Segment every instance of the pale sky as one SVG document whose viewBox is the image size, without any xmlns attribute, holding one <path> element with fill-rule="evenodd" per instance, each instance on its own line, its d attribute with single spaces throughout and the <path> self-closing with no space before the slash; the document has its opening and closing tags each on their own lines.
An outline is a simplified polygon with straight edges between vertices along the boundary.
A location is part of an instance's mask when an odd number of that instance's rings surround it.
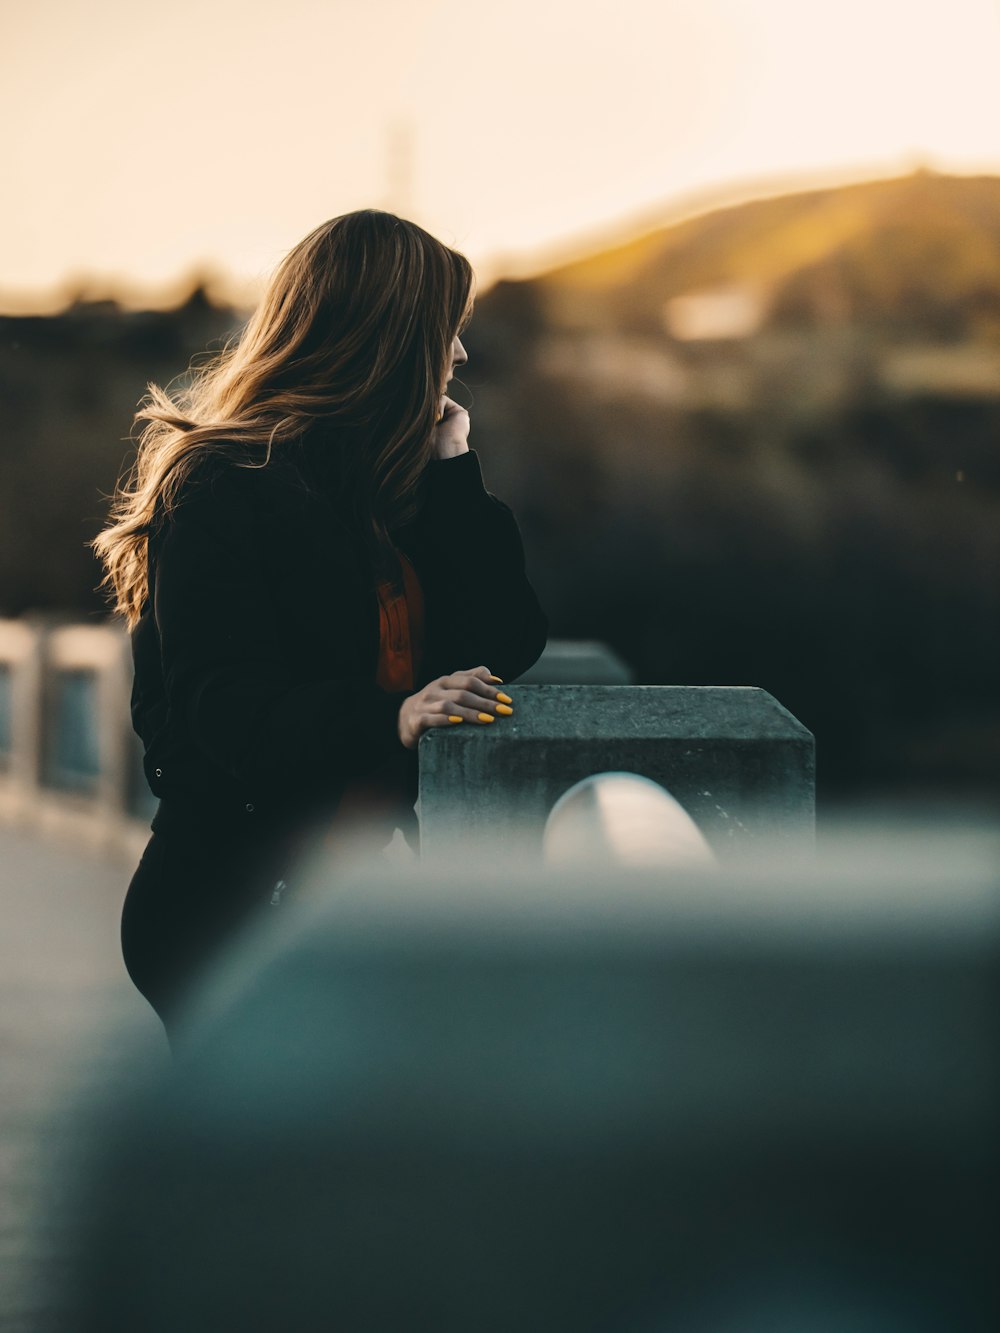
<svg viewBox="0 0 1000 1333">
<path fill-rule="evenodd" d="M 128 0 L 5 0 L 0 5 L 0 309 L 57 307 L 62 283 L 93 280 L 95 296 L 113 288 L 134 299 L 167 300 L 195 264 L 208 265 L 250 294 L 292 245 L 322 220 L 359 207 L 386 207 L 412 218 L 471 258 L 483 289 L 497 272 L 528 273 L 606 240 L 722 202 L 842 180 L 899 174 L 921 163 L 950 172 L 1000 172 L 1000 0 L 526 0 L 175 0 L 168 6 Z"/>
</svg>

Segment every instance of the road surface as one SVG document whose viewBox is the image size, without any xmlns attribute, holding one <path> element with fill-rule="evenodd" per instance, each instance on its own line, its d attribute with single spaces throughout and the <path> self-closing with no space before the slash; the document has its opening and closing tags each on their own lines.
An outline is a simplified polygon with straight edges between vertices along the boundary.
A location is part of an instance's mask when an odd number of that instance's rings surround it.
<svg viewBox="0 0 1000 1333">
<path fill-rule="evenodd" d="M 74 1242 L 61 1220 L 60 1202 L 65 1183 L 58 1159 L 71 1145 L 79 1117 L 73 1110 L 80 1100 L 170 1058 L 159 1020 L 130 982 L 121 960 L 118 933 L 120 910 L 133 865 L 20 829 L 0 827 L 0 1094 L 0 1329 L 5 1333 L 63 1333 L 61 1271 Z"/>
</svg>

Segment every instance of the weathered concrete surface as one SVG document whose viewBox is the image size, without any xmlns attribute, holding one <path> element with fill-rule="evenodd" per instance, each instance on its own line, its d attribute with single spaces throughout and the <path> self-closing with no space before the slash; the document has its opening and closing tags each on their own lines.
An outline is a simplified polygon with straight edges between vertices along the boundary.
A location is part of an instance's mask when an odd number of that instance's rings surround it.
<svg viewBox="0 0 1000 1333">
<path fill-rule="evenodd" d="M 434 856 L 445 851 L 457 837 L 485 853 L 541 854 L 542 829 L 553 804 L 573 784 L 597 771 L 635 772 L 662 784 L 697 822 L 710 846 L 723 859 L 736 859 L 748 851 L 770 845 L 801 851 L 812 845 L 815 826 L 814 740 L 812 734 L 769 694 L 755 687 L 511 685 L 515 714 L 485 725 L 429 729 L 419 741 L 421 856 Z"/>
</svg>

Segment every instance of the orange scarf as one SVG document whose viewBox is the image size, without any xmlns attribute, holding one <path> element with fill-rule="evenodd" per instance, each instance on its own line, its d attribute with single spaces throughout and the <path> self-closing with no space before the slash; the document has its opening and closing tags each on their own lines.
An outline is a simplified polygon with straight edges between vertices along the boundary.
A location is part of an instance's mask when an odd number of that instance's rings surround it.
<svg viewBox="0 0 1000 1333">
<path fill-rule="evenodd" d="M 403 578 L 403 589 L 399 590 L 388 579 L 377 586 L 380 615 L 380 638 L 376 682 L 384 692 L 414 691 L 423 651 L 424 611 L 422 591 L 416 572 L 404 553 L 398 552 Z M 360 823 L 368 826 L 380 847 L 391 840 L 403 799 L 398 775 L 379 770 L 364 778 L 355 779 L 348 785 L 324 839 L 327 850 L 336 850 L 338 835 L 352 833 Z M 412 821 L 412 808 L 407 800 L 405 814 Z"/>
<path fill-rule="evenodd" d="M 376 679 L 380 688 L 387 692 L 414 689 L 423 649 L 423 602 L 421 586 L 413 566 L 402 552 L 397 552 L 403 573 L 404 590 L 400 593 L 388 580 L 380 583 L 377 590 L 380 608 L 380 643 L 378 667 Z"/>
</svg>

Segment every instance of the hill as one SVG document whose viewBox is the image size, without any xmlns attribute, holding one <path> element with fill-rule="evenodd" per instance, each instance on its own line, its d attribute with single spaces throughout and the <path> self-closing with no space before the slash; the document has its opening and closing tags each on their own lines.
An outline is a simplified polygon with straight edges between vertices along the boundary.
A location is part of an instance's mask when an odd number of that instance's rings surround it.
<svg viewBox="0 0 1000 1333">
<path fill-rule="evenodd" d="M 765 326 L 858 321 L 901 331 L 916 325 L 936 335 L 1000 337 L 1000 176 L 950 177 L 922 169 L 905 177 L 803 192 L 726 207 L 649 233 L 552 270 L 535 280 L 540 309 L 549 327 L 662 333 L 666 304 L 677 298 L 721 289 L 746 288 L 761 299 Z"/>
</svg>

